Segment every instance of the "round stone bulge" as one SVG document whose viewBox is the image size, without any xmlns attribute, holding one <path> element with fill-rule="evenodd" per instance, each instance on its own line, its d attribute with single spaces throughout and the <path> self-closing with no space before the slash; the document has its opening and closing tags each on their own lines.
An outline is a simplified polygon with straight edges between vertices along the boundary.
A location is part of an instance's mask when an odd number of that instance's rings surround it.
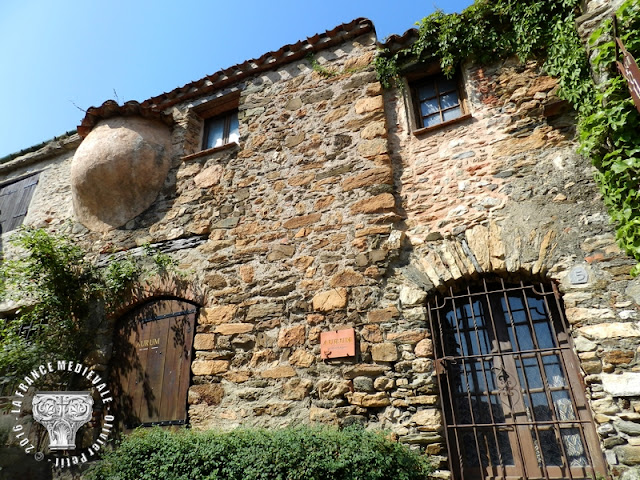
<svg viewBox="0 0 640 480">
<path fill-rule="evenodd" d="M 148 208 L 155 200 L 169 171 L 171 163 L 171 132 L 169 127 L 153 120 L 131 117 L 117 117 L 101 120 L 86 137 L 75 153 L 71 168 L 71 181 L 73 205 L 77 220 L 91 230 L 103 232 L 122 226 Z"/>
</svg>

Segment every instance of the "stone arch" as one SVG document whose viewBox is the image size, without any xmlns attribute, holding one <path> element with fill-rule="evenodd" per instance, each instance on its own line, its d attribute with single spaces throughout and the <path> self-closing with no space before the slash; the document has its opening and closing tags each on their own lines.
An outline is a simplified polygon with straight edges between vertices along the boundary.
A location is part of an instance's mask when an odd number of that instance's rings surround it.
<svg viewBox="0 0 640 480">
<path fill-rule="evenodd" d="M 447 236 L 413 248 L 409 262 L 415 274 L 413 279 L 414 287 L 429 295 L 462 281 L 476 279 L 484 275 L 494 275 L 513 280 L 527 279 L 538 280 L 550 279 L 548 274 L 558 260 L 554 255 L 557 245 L 555 229 L 532 231 L 524 241 L 522 234 L 516 234 L 493 220 L 486 224 L 477 225 L 456 236 Z"/>
<path fill-rule="evenodd" d="M 117 307 L 111 311 L 107 318 L 110 353 L 106 367 L 109 369 L 110 380 L 114 386 L 114 392 L 120 392 L 121 398 L 115 408 L 119 415 L 118 429 L 153 423 L 164 425 L 182 425 L 186 420 L 186 399 L 190 381 L 193 345 L 199 313 L 205 302 L 204 291 L 195 283 L 173 274 L 162 274 L 148 278 L 136 285 L 124 295 Z M 181 367 L 169 370 L 170 374 L 180 373 L 183 378 L 179 383 L 179 403 L 185 407 L 184 413 L 180 405 L 178 418 L 173 418 L 171 411 L 165 411 L 163 399 L 163 410 L 158 410 L 155 399 L 161 391 L 167 396 L 162 383 L 151 375 L 151 379 L 148 383 L 147 365 L 139 361 L 133 347 L 131 334 L 150 338 L 158 335 L 157 330 L 152 335 L 147 327 L 137 327 L 140 318 L 154 316 L 162 322 L 169 321 L 169 328 L 174 336 L 182 334 L 184 356 Z M 128 360 L 136 356 L 130 368 L 136 368 L 145 374 L 144 395 L 139 398 L 130 392 L 126 393 L 120 382 L 128 378 L 128 374 L 121 364 L 124 357 Z M 144 409 L 156 412 L 149 418 L 136 418 Z M 137 402 L 141 401 L 144 407 L 135 408 L 126 402 Z M 169 358 L 174 358 L 175 354 L 162 351 Z M 171 343 L 176 344 L 175 337 L 172 342 L 167 340 L 167 348 Z M 155 306 L 161 310 L 159 316 Z M 177 318 L 177 324 L 171 319 Z M 174 306 L 165 311 L 170 305 Z M 165 312 L 178 312 L 169 314 Z"/>
<path fill-rule="evenodd" d="M 110 313 L 109 318 L 111 326 L 119 318 L 139 305 L 158 298 L 173 298 L 187 301 L 200 307 L 204 306 L 205 299 L 204 292 L 194 283 L 176 276 L 162 275 L 157 275 L 135 286 L 129 291 L 125 295 L 117 307 Z"/>
</svg>

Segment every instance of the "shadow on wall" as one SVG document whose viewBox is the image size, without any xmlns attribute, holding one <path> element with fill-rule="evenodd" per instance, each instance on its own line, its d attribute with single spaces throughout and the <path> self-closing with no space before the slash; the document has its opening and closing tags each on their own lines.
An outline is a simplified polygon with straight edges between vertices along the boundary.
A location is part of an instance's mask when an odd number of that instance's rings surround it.
<svg viewBox="0 0 640 480">
<path fill-rule="evenodd" d="M 14 480 L 18 479 L 41 480 L 50 480 L 53 478 L 49 463 L 36 461 L 32 455 L 25 454 L 23 449 L 16 447 L 0 446 L 0 480 Z"/>
</svg>

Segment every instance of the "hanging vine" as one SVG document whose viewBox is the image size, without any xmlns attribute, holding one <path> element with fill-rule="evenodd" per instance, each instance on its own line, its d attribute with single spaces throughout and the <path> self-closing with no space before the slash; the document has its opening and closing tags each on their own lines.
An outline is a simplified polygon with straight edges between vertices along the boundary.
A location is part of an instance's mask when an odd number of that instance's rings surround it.
<svg viewBox="0 0 640 480">
<path fill-rule="evenodd" d="M 83 359 L 95 346 L 96 331 L 109 308 L 117 306 L 123 295 L 146 275 L 165 274 L 173 268 L 173 261 L 166 255 L 146 249 L 144 255 L 136 257 L 130 255 L 120 259 L 110 261 L 108 266 L 99 268 L 87 260 L 87 253 L 68 237 L 49 233 L 42 229 L 23 227 L 12 239 L 10 243 L 14 254 L 0 264 L 0 300 L 16 302 L 19 306 L 14 315 L 0 319 L 0 388 L 22 377 L 46 358 Z"/>
<path fill-rule="evenodd" d="M 640 117 L 631 100 L 626 83 L 615 71 L 615 48 L 610 20 L 606 22 L 591 37 L 589 47 L 597 51 L 590 67 L 587 52 L 576 31 L 576 17 L 579 13 L 580 0 L 478 0 L 460 14 L 447 15 L 438 11 L 418 22 L 418 39 L 410 46 L 394 52 L 382 49 L 374 61 L 379 79 L 386 89 L 398 83 L 402 69 L 414 63 L 439 61 L 444 73 L 451 76 L 458 65 L 467 60 L 484 64 L 515 55 L 522 61 L 533 58 L 542 61 L 545 72 L 559 79 L 559 96 L 569 102 L 579 114 L 580 152 L 588 156 L 597 170 L 596 178 L 611 218 L 616 224 L 618 245 L 640 262 L 640 136 L 638 132 Z M 637 57 L 640 53 L 640 0 L 626 0 L 617 13 L 620 35 L 628 50 Z M 604 72 L 609 79 L 597 87 L 591 76 L 591 68 L 598 72 Z M 640 272 L 639 263 L 630 273 L 637 276 Z"/>
</svg>

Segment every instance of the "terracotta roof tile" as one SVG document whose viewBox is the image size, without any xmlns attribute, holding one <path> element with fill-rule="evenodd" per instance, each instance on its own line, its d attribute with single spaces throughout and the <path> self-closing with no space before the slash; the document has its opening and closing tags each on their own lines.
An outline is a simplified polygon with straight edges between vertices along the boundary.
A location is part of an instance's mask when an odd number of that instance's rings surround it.
<svg viewBox="0 0 640 480">
<path fill-rule="evenodd" d="M 145 106 L 136 101 L 129 101 L 120 106 L 115 100 L 107 100 L 99 107 L 91 107 L 86 111 L 86 115 L 77 129 L 77 133 L 84 138 L 100 120 L 118 116 L 139 116 L 160 121 L 170 126 L 173 122 L 173 118 L 171 114 L 166 114 Z"/>
<path fill-rule="evenodd" d="M 410 46 L 418 39 L 419 35 L 417 28 L 411 28 L 405 32 L 401 35 L 394 34 L 389 36 L 383 43 L 378 42 L 378 46 L 381 48 L 388 49 L 392 55 L 393 54 L 404 48 L 406 48 Z"/>
<path fill-rule="evenodd" d="M 99 107 L 90 107 L 77 131 L 81 137 L 85 137 L 98 122 L 99 120 L 116 116 L 126 116 L 135 115 L 158 120 L 170 125 L 173 120 L 171 115 L 162 113 L 163 110 L 177 103 L 206 94 L 258 73 L 271 70 L 277 66 L 304 58 L 307 55 L 339 44 L 347 40 L 375 30 L 373 23 L 365 18 L 358 18 L 348 23 L 342 24 L 322 34 L 318 34 L 290 45 L 285 45 L 276 51 L 268 52 L 256 59 L 247 60 L 240 64 L 226 68 L 198 80 L 148 99 L 141 103 L 130 101 L 121 106 L 113 100 L 108 100 Z"/>
<path fill-rule="evenodd" d="M 340 25 L 322 34 L 318 34 L 290 45 L 285 45 L 276 51 L 268 52 L 256 59 L 251 59 L 239 64 L 219 71 L 202 79 L 190 83 L 184 86 L 151 98 L 142 103 L 142 107 L 150 107 L 157 110 L 162 110 L 175 104 L 213 91 L 222 88 L 228 84 L 235 82 L 264 71 L 270 70 L 279 65 L 298 60 L 311 53 L 337 45 L 344 41 L 375 30 L 373 23 L 365 18 L 358 18 L 350 22 Z"/>
</svg>

